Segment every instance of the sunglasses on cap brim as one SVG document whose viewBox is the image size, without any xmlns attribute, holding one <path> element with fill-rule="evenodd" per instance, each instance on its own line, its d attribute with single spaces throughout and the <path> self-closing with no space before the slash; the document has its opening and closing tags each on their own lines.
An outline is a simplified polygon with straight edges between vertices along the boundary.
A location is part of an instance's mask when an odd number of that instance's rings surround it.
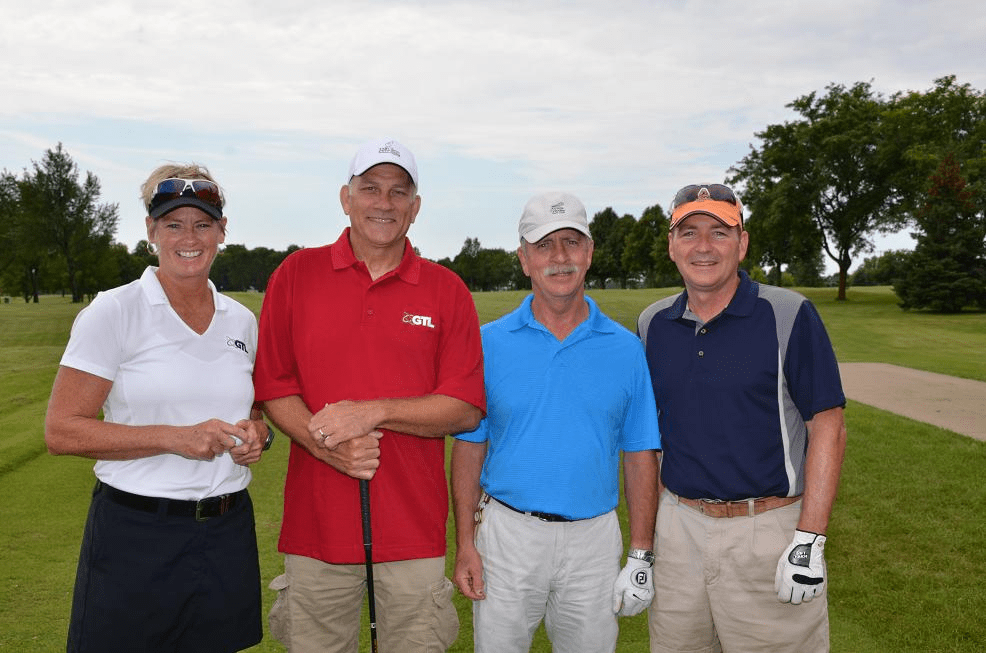
<svg viewBox="0 0 986 653">
<path fill-rule="evenodd" d="M 696 212 L 702 212 L 709 213 L 721 219 L 743 227 L 742 204 L 733 191 L 727 186 L 720 184 L 695 184 L 686 186 L 677 192 L 671 204 L 671 227 L 675 225 L 686 216 Z M 709 205 L 704 209 L 701 204 L 708 201 L 724 203 L 729 206 L 719 206 Z"/>
<path fill-rule="evenodd" d="M 208 180 L 198 179 L 193 180 L 176 178 L 170 178 L 162 181 L 158 184 L 150 202 L 147 207 L 148 213 L 152 214 L 155 209 L 165 203 L 183 197 L 193 197 L 215 208 L 221 213 L 224 201 L 219 186 L 214 182 Z"/>
</svg>

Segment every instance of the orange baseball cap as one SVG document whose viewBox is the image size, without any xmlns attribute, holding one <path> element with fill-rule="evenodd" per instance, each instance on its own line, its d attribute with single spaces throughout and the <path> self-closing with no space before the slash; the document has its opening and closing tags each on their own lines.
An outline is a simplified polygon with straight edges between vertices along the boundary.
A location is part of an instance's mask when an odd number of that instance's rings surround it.
<svg viewBox="0 0 986 653">
<path fill-rule="evenodd" d="M 742 205 L 737 195 L 727 186 L 720 184 L 695 184 L 686 186 L 677 192 L 671 204 L 671 218 L 669 230 L 689 216 L 700 213 L 709 215 L 727 226 L 732 227 L 739 226 L 742 230 L 743 224 Z"/>
</svg>

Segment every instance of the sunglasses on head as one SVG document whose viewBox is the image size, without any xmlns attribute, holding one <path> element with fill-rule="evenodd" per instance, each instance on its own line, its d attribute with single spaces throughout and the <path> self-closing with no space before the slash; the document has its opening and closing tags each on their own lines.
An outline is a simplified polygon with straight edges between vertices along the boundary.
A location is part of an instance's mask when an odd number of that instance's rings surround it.
<svg viewBox="0 0 986 653">
<path fill-rule="evenodd" d="M 162 181 L 157 185 L 155 192 L 148 206 L 149 212 L 164 203 L 183 196 L 194 197 L 220 210 L 223 206 L 223 200 L 221 192 L 217 184 L 209 180 L 199 179 L 194 180 L 175 178 L 170 178 Z"/>
<path fill-rule="evenodd" d="M 684 187 L 676 193 L 672 201 L 670 210 L 672 227 L 686 215 L 692 213 L 694 209 L 681 207 L 697 201 L 714 201 L 732 204 L 736 209 L 736 214 L 731 216 L 724 216 L 729 220 L 736 221 L 741 228 L 743 221 L 742 210 L 742 204 L 733 191 L 727 186 L 720 184 L 692 184 Z M 682 215 L 675 219 L 675 214 L 681 208 Z"/>
<path fill-rule="evenodd" d="M 671 207 L 672 212 L 678 207 L 684 204 L 700 199 L 720 201 L 724 201 L 739 206 L 739 202 L 733 191 L 727 186 L 720 184 L 698 184 L 686 186 L 677 192 L 672 202 Z"/>
</svg>

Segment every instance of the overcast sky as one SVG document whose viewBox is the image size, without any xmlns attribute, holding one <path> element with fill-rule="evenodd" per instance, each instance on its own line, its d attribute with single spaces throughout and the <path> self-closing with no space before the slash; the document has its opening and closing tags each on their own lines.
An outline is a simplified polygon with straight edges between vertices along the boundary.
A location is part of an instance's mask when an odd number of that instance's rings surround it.
<svg viewBox="0 0 986 653">
<path fill-rule="evenodd" d="M 60 141 L 82 171 L 92 171 L 102 183 L 103 201 L 120 204 L 117 240 L 131 248 L 146 235 L 138 188 L 154 167 L 172 161 L 207 164 L 227 193 L 228 242 L 283 249 L 290 245 L 315 246 L 334 241 L 348 223 L 337 198 L 351 157 L 361 142 L 384 135 L 402 141 L 418 157 L 422 210 L 408 235 L 426 258 L 455 257 L 467 237 L 478 237 L 483 247 L 516 248 L 518 215 L 529 196 L 545 190 L 569 190 L 582 199 L 591 215 L 607 207 L 639 217 L 648 205 L 667 207 L 676 188 L 691 182 L 722 181 L 766 126 L 793 118 L 788 102 L 829 85 L 870 81 L 879 93 L 931 89 L 935 79 L 950 74 L 980 90 L 986 87 L 986 11 L 980 1 L 842 0 L 746 2 L 679 1 L 453 2 L 294 0 L 199 0 L 195 2 L 0 0 L 0 168 L 19 174 Z M 878 241 L 878 250 L 912 247 L 909 235 Z"/>
</svg>

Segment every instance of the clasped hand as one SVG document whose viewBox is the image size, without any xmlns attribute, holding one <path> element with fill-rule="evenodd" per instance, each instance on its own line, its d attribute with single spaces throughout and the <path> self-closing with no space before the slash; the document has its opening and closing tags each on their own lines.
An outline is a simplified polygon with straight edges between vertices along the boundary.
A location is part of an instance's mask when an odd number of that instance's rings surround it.
<svg viewBox="0 0 986 653">
<path fill-rule="evenodd" d="M 258 426 L 263 424 L 262 420 L 240 420 L 235 425 L 219 419 L 211 419 L 204 422 L 180 429 L 176 453 L 192 460 L 210 461 L 223 454 L 229 452 L 235 462 L 240 465 L 248 465 L 259 461 L 266 436 L 266 428 L 263 429 L 263 436 Z"/>
<path fill-rule="evenodd" d="M 372 414 L 364 402 L 345 401 L 327 404 L 310 418 L 308 430 L 312 446 L 310 450 L 315 456 L 339 471 L 355 478 L 368 480 L 373 478 L 379 465 L 380 450 L 379 441 L 383 434 L 377 430 Z"/>
</svg>

